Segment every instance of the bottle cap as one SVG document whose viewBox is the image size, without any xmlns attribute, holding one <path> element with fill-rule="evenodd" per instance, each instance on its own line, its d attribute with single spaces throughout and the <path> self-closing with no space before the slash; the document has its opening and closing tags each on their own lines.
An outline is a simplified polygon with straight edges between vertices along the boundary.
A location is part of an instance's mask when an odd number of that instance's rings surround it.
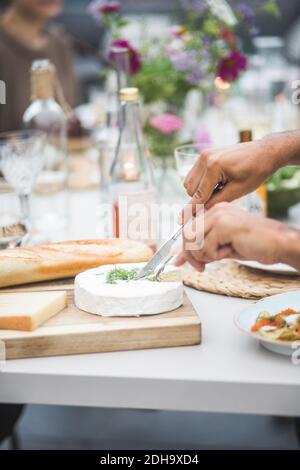
<svg viewBox="0 0 300 470">
<path fill-rule="evenodd" d="M 48 70 L 51 68 L 51 64 L 49 60 L 47 59 L 39 59 L 41 60 L 37 60 L 33 61 L 31 68 L 32 71 L 41 71 Z"/>
<path fill-rule="evenodd" d="M 240 130 L 240 142 L 243 143 L 250 142 L 253 140 L 252 131 L 250 129 Z"/>
<path fill-rule="evenodd" d="M 54 71 L 53 66 L 49 60 L 45 59 L 41 60 L 36 60 L 32 63 L 31 70 L 31 87 L 32 93 L 31 100 L 33 101 L 37 99 L 48 99 L 54 96 Z"/>
<path fill-rule="evenodd" d="M 120 97 L 121 101 L 129 102 L 133 101 L 137 101 L 139 98 L 139 92 L 138 88 L 133 88 L 122 88 L 120 91 Z"/>
</svg>

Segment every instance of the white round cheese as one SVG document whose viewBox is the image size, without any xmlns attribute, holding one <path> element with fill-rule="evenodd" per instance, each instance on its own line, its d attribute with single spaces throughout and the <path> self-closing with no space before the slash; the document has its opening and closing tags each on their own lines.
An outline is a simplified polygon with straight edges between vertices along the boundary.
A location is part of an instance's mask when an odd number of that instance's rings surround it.
<svg viewBox="0 0 300 470">
<path fill-rule="evenodd" d="M 76 276 L 75 281 L 75 303 L 78 308 L 87 312 L 104 316 L 135 316 L 159 314 L 173 310 L 181 306 L 183 302 L 183 285 L 181 280 L 169 281 L 153 281 L 144 279 L 127 281 L 119 280 L 114 284 L 107 283 L 107 274 L 116 267 L 122 269 L 130 270 L 135 269 L 141 269 L 145 263 L 134 264 L 108 265 L 86 271 Z M 166 274 L 170 273 L 170 278 L 174 278 L 174 272 L 179 270 L 171 266 L 166 268 Z"/>
</svg>

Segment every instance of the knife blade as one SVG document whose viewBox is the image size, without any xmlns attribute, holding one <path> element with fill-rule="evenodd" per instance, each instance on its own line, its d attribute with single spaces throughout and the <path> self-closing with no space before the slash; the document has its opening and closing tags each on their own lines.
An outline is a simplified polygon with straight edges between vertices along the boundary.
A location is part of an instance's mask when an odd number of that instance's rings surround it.
<svg viewBox="0 0 300 470">
<path fill-rule="evenodd" d="M 153 256 L 140 272 L 137 279 L 141 279 L 150 275 L 154 273 L 156 269 L 162 262 L 166 260 L 170 253 L 171 248 L 178 239 L 182 233 L 184 228 L 184 224 L 177 228 L 171 236 L 159 249 Z"/>
</svg>

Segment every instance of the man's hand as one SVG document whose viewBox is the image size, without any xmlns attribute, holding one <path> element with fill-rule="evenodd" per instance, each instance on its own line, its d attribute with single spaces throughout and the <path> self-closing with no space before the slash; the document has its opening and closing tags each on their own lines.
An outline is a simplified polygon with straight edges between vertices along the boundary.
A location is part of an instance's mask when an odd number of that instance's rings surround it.
<svg viewBox="0 0 300 470">
<path fill-rule="evenodd" d="M 223 149 L 209 149 L 202 152 L 197 162 L 185 178 L 184 185 L 192 201 L 195 213 L 197 204 L 205 204 L 207 209 L 220 202 L 231 202 L 255 190 L 280 167 L 290 163 L 299 163 L 300 147 L 300 131 L 283 134 L 275 134 L 258 141 L 241 144 Z M 220 191 L 214 192 L 217 186 L 224 187 Z"/>
<path fill-rule="evenodd" d="M 226 203 L 221 203 L 204 213 L 204 238 L 202 247 L 190 243 L 194 234 L 185 232 L 184 246 L 182 255 L 178 258 L 176 264 L 181 266 L 186 260 L 199 271 L 203 271 L 207 263 L 220 260 L 225 258 L 247 260 L 254 260 L 266 264 L 272 264 L 282 262 L 289 264 L 300 270 L 300 232 L 276 221 L 252 214 Z M 203 214 L 198 216 L 203 217 Z"/>
</svg>

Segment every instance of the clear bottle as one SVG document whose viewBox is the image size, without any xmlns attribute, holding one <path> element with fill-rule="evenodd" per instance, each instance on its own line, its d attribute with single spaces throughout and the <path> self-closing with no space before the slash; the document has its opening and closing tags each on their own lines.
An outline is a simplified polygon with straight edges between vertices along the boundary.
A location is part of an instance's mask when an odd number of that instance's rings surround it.
<svg viewBox="0 0 300 470">
<path fill-rule="evenodd" d="M 32 94 L 31 103 L 23 115 L 23 126 L 27 129 L 39 129 L 46 133 L 47 137 L 47 143 L 43 154 L 44 166 L 42 171 L 38 179 L 34 192 L 33 208 L 35 223 L 35 227 L 39 232 L 51 235 L 51 233 L 58 232 L 65 229 L 68 225 L 69 213 L 68 188 L 67 189 L 68 177 L 67 152 L 67 121 L 66 114 L 62 107 L 56 100 L 56 94 L 57 80 L 54 66 L 47 60 L 39 60 L 33 62 L 31 69 L 31 84 Z"/>
<path fill-rule="evenodd" d="M 156 245 L 156 195 L 152 163 L 145 147 L 141 119 L 139 93 L 137 88 L 125 88 L 120 90 L 121 114 L 120 132 L 115 157 L 111 169 L 111 196 L 113 204 L 113 231 L 115 237 L 133 239 L 146 242 L 154 249 Z"/>
<path fill-rule="evenodd" d="M 110 208 L 110 171 L 116 152 L 120 129 L 120 116 L 121 112 L 120 89 L 128 87 L 129 61 L 129 51 L 127 47 L 120 47 L 112 46 L 110 53 L 111 62 L 115 72 L 109 76 L 106 85 L 106 95 L 107 99 L 106 116 L 106 122 L 104 126 L 94 131 L 93 136 L 99 152 L 100 176 L 101 174 L 100 189 L 99 226 L 100 228 L 99 233 L 102 238 L 110 238 L 113 234 L 112 220 Z"/>
</svg>

